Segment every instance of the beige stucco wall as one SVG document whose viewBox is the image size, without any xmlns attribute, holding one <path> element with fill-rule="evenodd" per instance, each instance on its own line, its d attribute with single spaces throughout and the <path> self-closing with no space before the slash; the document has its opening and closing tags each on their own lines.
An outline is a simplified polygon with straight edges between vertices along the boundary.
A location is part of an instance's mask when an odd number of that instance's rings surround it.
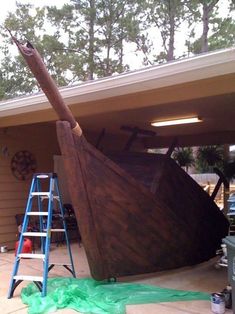
<svg viewBox="0 0 235 314">
<path fill-rule="evenodd" d="M 21 181 L 15 178 L 11 170 L 11 160 L 15 153 L 21 150 L 28 150 L 34 155 L 37 161 L 37 172 L 53 172 L 53 154 L 59 154 L 59 150 L 56 138 L 55 127 L 54 123 L 50 125 L 42 124 L 33 125 L 5 128 L 0 129 L 0 246 L 7 245 L 9 249 L 13 248 L 16 241 L 17 227 L 15 218 L 15 214 L 24 213 L 29 191 L 31 180 Z"/>
</svg>

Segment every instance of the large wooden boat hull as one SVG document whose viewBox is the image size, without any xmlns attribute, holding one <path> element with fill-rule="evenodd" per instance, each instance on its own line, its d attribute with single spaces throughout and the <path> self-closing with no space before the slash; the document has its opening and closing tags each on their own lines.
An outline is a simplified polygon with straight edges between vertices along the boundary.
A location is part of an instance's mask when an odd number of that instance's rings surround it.
<svg viewBox="0 0 235 314">
<path fill-rule="evenodd" d="M 210 198 L 173 160 L 166 156 L 156 157 L 155 170 L 159 167 L 156 193 L 154 194 L 140 182 L 120 167 L 89 144 L 84 138 L 72 134 L 69 124 L 65 122 L 57 122 L 57 128 L 58 140 L 64 161 L 70 194 L 76 214 L 83 242 L 92 276 L 99 281 L 106 278 L 146 273 L 175 268 L 200 263 L 214 256 L 222 238 L 227 234 L 228 224 L 224 216 Z M 149 165 L 145 163 L 145 167 L 150 171 L 154 164 L 153 160 Z M 127 162 L 123 167 L 129 168 Z"/>
</svg>

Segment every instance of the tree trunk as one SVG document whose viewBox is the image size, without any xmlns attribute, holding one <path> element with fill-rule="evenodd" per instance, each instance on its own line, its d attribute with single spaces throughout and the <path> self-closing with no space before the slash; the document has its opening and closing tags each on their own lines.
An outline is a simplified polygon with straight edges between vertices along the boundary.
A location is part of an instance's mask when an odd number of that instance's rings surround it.
<svg viewBox="0 0 235 314">
<path fill-rule="evenodd" d="M 169 44 L 167 54 L 167 61 L 170 61 L 174 59 L 174 45 L 175 27 L 175 19 L 174 4 L 173 6 L 170 0 L 169 3 L 169 13 L 170 29 L 169 40 Z"/>
<path fill-rule="evenodd" d="M 209 25 L 209 21 L 210 15 L 213 10 L 215 6 L 218 2 L 220 0 L 213 0 L 211 1 L 201 1 L 201 2 L 203 6 L 203 13 L 202 17 L 203 25 L 203 31 L 201 43 L 202 43 L 201 52 L 207 52 L 208 50 L 208 37 Z"/>
<path fill-rule="evenodd" d="M 96 15 L 95 6 L 95 0 L 91 0 L 89 2 L 90 6 L 90 10 L 89 29 L 89 48 L 88 65 L 89 63 L 88 70 L 88 78 L 89 80 L 93 80 L 94 78 L 94 67 L 95 69 L 94 60 L 94 24 Z"/>
<path fill-rule="evenodd" d="M 208 5 L 204 4 L 203 5 L 203 14 L 202 18 L 203 24 L 202 44 L 201 48 L 201 52 L 207 52 L 208 50 L 208 40 L 209 22 L 209 9 Z"/>
<path fill-rule="evenodd" d="M 108 26 L 109 28 L 107 36 L 107 49 L 106 54 L 105 71 L 105 76 L 109 76 L 111 75 L 110 64 L 110 55 L 112 44 L 112 30 L 113 32 L 112 26 L 111 13 L 110 15 L 110 19 L 108 23 L 109 24 Z"/>
<path fill-rule="evenodd" d="M 110 49 L 111 51 L 110 40 L 107 47 L 106 63 L 105 70 L 105 75 L 106 77 L 111 75 L 110 66 Z"/>
</svg>

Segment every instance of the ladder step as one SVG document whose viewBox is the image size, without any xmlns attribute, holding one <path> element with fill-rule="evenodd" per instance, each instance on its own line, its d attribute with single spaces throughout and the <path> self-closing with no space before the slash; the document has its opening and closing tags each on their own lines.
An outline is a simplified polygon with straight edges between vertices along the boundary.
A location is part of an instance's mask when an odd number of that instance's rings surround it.
<svg viewBox="0 0 235 314">
<path fill-rule="evenodd" d="M 65 229 L 51 229 L 51 232 L 65 232 Z"/>
<path fill-rule="evenodd" d="M 50 192 L 32 192 L 31 195 L 34 196 L 45 196 L 49 197 L 50 196 Z"/>
<path fill-rule="evenodd" d="M 62 263 L 50 263 L 50 265 L 61 266 L 70 266 L 71 268 L 72 264 Z"/>
<path fill-rule="evenodd" d="M 21 258 L 26 258 L 39 259 L 43 259 L 45 258 L 45 254 L 29 253 L 20 253 L 18 256 Z"/>
<path fill-rule="evenodd" d="M 40 174 L 35 177 L 39 178 L 43 178 L 41 179 L 45 178 L 49 178 L 49 175 L 45 174 Z"/>
<path fill-rule="evenodd" d="M 44 196 L 41 195 L 41 200 L 43 201 L 45 199 L 49 199 L 49 196 L 48 195 Z M 57 200 L 58 202 L 59 200 L 59 196 L 53 196 L 53 199 Z"/>
<path fill-rule="evenodd" d="M 42 212 L 36 211 L 38 212 L 28 212 L 27 215 L 32 216 L 48 216 L 48 212 Z"/>
<path fill-rule="evenodd" d="M 51 229 L 51 232 L 65 232 L 65 229 Z M 48 229 L 44 229 L 45 233 L 47 230 Z"/>
<path fill-rule="evenodd" d="M 47 235 L 47 233 L 45 232 L 24 232 L 23 234 L 24 236 L 37 237 L 46 237 Z"/>
<path fill-rule="evenodd" d="M 54 213 L 53 212 L 52 217 L 58 218 L 63 218 L 63 215 L 62 214 Z M 52 219 L 53 219 L 54 218 L 52 218 Z"/>
<path fill-rule="evenodd" d="M 13 279 L 18 280 L 34 281 L 44 282 L 43 281 L 43 277 L 39 276 L 33 276 L 21 275 L 17 275 L 13 277 Z"/>
<path fill-rule="evenodd" d="M 31 196 L 40 196 L 42 200 L 47 199 L 50 197 L 50 192 L 33 192 L 32 191 Z M 53 196 L 55 195 L 52 195 L 53 199 L 57 200 L 58 202 L 60 199 L 58 195 Z"/>
</svg>

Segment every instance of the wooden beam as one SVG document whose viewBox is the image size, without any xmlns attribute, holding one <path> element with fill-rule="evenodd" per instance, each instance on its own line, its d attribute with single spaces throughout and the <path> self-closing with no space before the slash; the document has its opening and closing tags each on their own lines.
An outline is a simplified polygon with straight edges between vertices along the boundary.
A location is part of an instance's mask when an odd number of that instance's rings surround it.
<svg viewBox="0 0 235 314">
<path fill-rule="evenodd" d="M 124 149 L 122 150 L 126 151 L 129 151 L 133 143 L 136 139 L 138 135 L 138 129 L 136 126 L 134 129 L 133 127 L 132 133 L 127 142 L 125 145 Z"/>
<path fill-rule="evenodd" d="M 122 125 L 120 129 L 125 131 L 130 132 L 132 133 L 127 142 L 123 150 L 125 151 L 129 151 L 134 141 L 137 139 L 138 135 L 141 135 L 149 137 L 151 136 L 152 137 L 156 135 L 156 132 L 149 130 L 144 130 L 137 127 L 123 126 Z"/>
<path fill-rule="evenodd" d="M 105 135 L 106 130 L 104 127 L 98 137 L 95 147 L 98 149 L 100 149 L 100 146 L 101 142 L 103 139 Z"/>
<path fill-rule="evenodd" d="M 224 184 L 224 186 L 227 190 L 229 187 L 229 183 L 227 179 L 226 179 L 224 175 L 218 168 L 214 168 L 214 172 L 219 176 L 219 179 L 211 195 L 211 200 L 212 198 L 213 202 L 219 190 L 221 185 Z"/>
<path fill-rule="evenodd" d="M 178 144 L 178 139 L 179 138 L 175 137 L 172 142 L 166 154 L 168 157 L 171 157 L 171 155 L 175 148 Z"/>
</svg>

